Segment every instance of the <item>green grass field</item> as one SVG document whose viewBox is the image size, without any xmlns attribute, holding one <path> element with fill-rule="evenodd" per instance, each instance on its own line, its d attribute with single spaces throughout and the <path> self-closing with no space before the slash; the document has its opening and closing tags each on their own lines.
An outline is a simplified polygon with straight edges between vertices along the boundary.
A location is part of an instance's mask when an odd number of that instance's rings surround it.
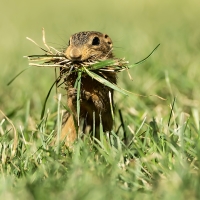
<svg viewBox="0 0 200 200">
<path fill-rule="evenodd" d="M 159 1 L 155 0 L 149 1 L 123 0 L 97 1 L 88 0 L 82 1 L 54 1 L 42 2 L 37 0 L 33 2 L 15 1 L 10 0 L 1 5 L 0 44 L 0 175 L 0 199 L 10 200 L 15 199 L 25 200 L 40 199 L 61 199 L 94 200 L 111 199 L 117 200 L 134 199 L 138 200 L 160 199 L 167 200 L 200 199 L 200 147 L 199 130 L 200 94 L 199 90 L 200 82 L 200 28 L 199 24 L 200 14 L 200 2 L 196 0 Z M 70 35 L 76 32 L 87 30 L 93 30 L 106 33 L 112 38 L 116 57 L 125 58 L 132 64 L 142 59 L 150 53 L 157 44 L 161 44 L 154 54 L 146 61 L 130 70 L 132 81 L 126 72 L 119 73 L 117 85 L 136 94 L 127 97 L 117 92 L 115 94 L 115 124 L 109 142 L 106 135 L 102 134 L 100 143 L 94 143 L 87 137 L 75 143 L 74 150 L 70 151 L 61 143 L 59 147 L 50 145 L 55 130 L 59 125 L 57 121 L 58 112 L 60 102 L 57 101 L 59 91 L 53 90 L 48 101 L 44 119 L 40 121 L 40 116 L 45 98 L 55 78 L 53 69 L 32 67 L 23 73 L 10 86 L 6 85 L 17 73 L 28 67 L 28 60 L 22 56 L 43 53 L 39 48 L 26 39 L 27 35 L 42 46 L 42 27 L 45 27 L 47 43 L 59 49 L 66 48 Z M 66 104 L 66 96 L 62 95 L 61 104 Z M 123 118 L 123 125 L 119 116 L 120 110 Z M 166 100 L 159 99 L 156 95 L 160 96 Z M 126 141 L 123 140 L 126 133 Z"/>
</svg>

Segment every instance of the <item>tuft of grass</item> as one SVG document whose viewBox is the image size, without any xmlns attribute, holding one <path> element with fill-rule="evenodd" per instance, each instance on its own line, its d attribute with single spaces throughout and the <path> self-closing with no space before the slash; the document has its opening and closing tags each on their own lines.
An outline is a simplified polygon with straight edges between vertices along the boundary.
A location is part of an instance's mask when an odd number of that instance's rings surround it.
<svg viewBox="0 0 200 200">
<path fill-rule="evenodd" d="M 36 130 L 30 134 L 27 129 L 22 130 L 18 130 L 18 137 L 15 157 L 11 155 L 14 142 L 11 136 L 15 127 L 9 128 L 8 119 L 1 121 L 0 128 L 2 136 L 0 139 L 1 146 L 0 147 L 1 160 L 0 169 L 2 175 L 0 179 L 1 185 L 1 198 L 5 198 L 9 193 L 12 197 L 23 199 L 61 199 L 65 198 L 70 199 L 142 199 L 185 199 L 186 196 L 191 199 L 198 199 L 200 195 L 199 189 L 200 185 L 199 159 L 200 149 L 199 131 L 195 128 L 193 120 L 189 118 L 183 112 L 172 119 L 169 111 L 168 115 L 171 119 L 161 120 L 151 119 L 153 120 L 147 123 L 146 118 L 132 129 L 127 122 L 134 123 L 131 116 L 124 117 L 123 125 L 126 129 L 127 145 L 123 141 L 124 133 L 124 128 L 120 126 L 117 133 L 113 130 L 110 136 L 100 131 L 100 141 L 94 138 L 94 140 L 87 135 L 82 139 L 78 139 L 74 146 L 73 151 L 68 150 L 63 143 L 58 143 L 54 146 L 51 145 L 52 135 L 54 133 L 47 134 L 48 130 L 52 130 L 52 127 L 48 125 L 52 120 L 47 112 L 45 117 L 38 125 Z M 59 117 L 57 124 L 60 126 Z"/>
</svg>

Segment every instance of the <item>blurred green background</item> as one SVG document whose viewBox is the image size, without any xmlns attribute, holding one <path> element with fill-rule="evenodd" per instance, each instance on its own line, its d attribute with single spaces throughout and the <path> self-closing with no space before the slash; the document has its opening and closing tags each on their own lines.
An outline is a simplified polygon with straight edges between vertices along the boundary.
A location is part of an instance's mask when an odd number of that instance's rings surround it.
<svg viewBox="0 0 200 200">
<path fill-rule="evenodd" d="M 13 1 L 9 0 L 1 3 L 0 20 L 1 18 L 0 29 L 1 38 L 0 41 L 0 108 L 4 113 L 8 115 L 18 124 L 24 118 L 26 107 L 30 103 L 30 110 L 31 116 L 38 119 L 42 108 L 42 104 L 47 93 L 54 79 L 54 70 L 47 68 L 31 68 L 18 77 L 10 86 L 6 85 L 8 81 L 16 75 L 20 71 L 28 66 L 28 62 L 24 55 L 39 54 L 44 54 L 41 50 L 32 43 L 26 40 L 27 35 L 42 46 L 42 27 L 45 27 L 47 43 L 57 48 L 63 48 L 67 47 L 69 37 L 73 33 L 86 30 L 94 30 L 106 33 L 112 38 L 114 45 L 114 52 L 117 57 L 125 57 L 132 64 L 142 59 L 149 54 L 158 43 L 162 44 L 157 51 L 144 63 L 130 70 L 133 80 L 129 80 L 126 71 L 119 75 L 118 82 L 119 86 L 138 94 L 148 95 L 155 94 L 168 99 L 163 101 L 155 97 L 138 97 L 135 95 L 125 98 L 122 94 L 116 93 L 116 102 L 119 108 L 138 116 L 150 113 L 150 116 L 164 117 L 165 112 L 169 110 L 169 105 L 172 101 L 173 97 L 176 96 L 178 104 L 180 110 L 191 114 L 194 109 L 199 111 L 199 103 L 200 95 L 199 91 L 200 79 L 200 69 L 199 65 L 200 61 L 200 28 L 199 24 L 200 14 L 199 10 L 200 6 L 200 2 L 196 0 L 159 1 L 155 0 L 148 1 L 124 0 L 97 1 L 91 0 L 80 1 L 76 0 L 70 1 L 65 0 L 53 1 L 21 1 L 23 0 Z M 48 108 L 52 109 L 56 108 L 55 93 L 54 89 L 48 103 Z"/>
<path fill-rule="evenodd" d="M 0 182 L 0 196 L 5 192 L 2 199 L 50 199 L 60 198 L 79 199 L 103 199 L 113 197 L 117 199 L 166 199 L 198 199 L 199 189 L 199 128 L 200 94 L 199 90 L 200 80 L 200 28 L 199 24 L 200 14 L 200 0 L 167 0 L 163 1 L 155 0 L 148 1 L 124 0 L 96 1 L 92 0 L 24 1 L 20 0 L 16 1 L 7 0 L 1 3 L 0 22 L 0 108 L 12 121 L 19 137 L 16 156 L 11 161 L 9 155 L 13 153 L 14 145 L 13 135 L 14 129 L 7 120 L 4 124 L 0 113 L 0 131 L 1 135 L 0 150 L 0 169 L 1 173 Z M 116 110 L 121 109 L 127 131 L 133 144 L 128 147 L 134 159 L 125 150 L 122 154 L 121 145 L 108 151 L 101 148 L 93 150 L 88 144 L 87 140 L 80 140 L 75 146 L 76 150 L 72 153 L 54 155 L 55 147 L 53 151 L 46 138 L 52 133 L 56 119 L 56 114 L 48 116 L 48 121 L 39 121 L 44 100 L 55 78 L 54 69 L 32 67 L 23 73 L 8 87 L 7 83 L 18 73 L 28 67 L 28 60 L 22 56 L 45 53 L 25 38 L 29 37 L 42 46 L 42 30 L 44 26 L 46 33 L 46 40 L 48 44 L 58 49 L 67 47 L 69 37 L 76 32 L 91 30 L 107 33 L 113 39 L 115 56 L 121 58 L 125 57 L 132 64 L 144 58 L 160 43 L 161 45 L 153 55 L 145 62 L 130 70 L 132 81 L 126 72 L 119 73 L 118 85 L 134 93 L 148 96 L 140 97 L 136 95 L 125 96 L 116 92 L 115 96 Z M 54 88 L 48 101 L 47 106 L 51 114 L 57 111 L 56 92 Z M 173 101 L 176 96 L 176 103 L 173 111 L 173 117 L 170 117 L 170 105 Z M 119 117 L 116 117 L 115 131 L 120 126 Z M 166 99 L 165 101 L 150 95 L 158 95 Z M 66 95 L 61 99 L 65 103 Z M 119 134 L 124 131 L 121 127 Z M 123 165 L 129 160 L 130 164 Z"/>
</svg>

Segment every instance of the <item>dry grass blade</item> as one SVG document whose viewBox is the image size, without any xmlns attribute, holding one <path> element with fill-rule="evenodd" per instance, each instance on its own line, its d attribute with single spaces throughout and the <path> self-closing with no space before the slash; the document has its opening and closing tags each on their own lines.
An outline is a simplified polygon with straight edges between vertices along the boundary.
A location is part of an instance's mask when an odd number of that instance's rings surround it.
<svg viewBox="0 0 200 200">
<path fill-rule="evenodd" d="M 114 112 L 112 99 L 111 94 L 110 90 L 108 95 L 109 95 L 110 106 L 111 110 L 111 114 L 113 121 L 114 119 Z"/>
<path fill-rule="evenodd" d="M 11 125 L 13 129 L 14 134 L 13 147 L 11 151 L 11 157 L 12 159 L 15 155 L 18 143 L 18 137 L 17 132 L 14 125 L 10 119 L 3 113 L 4 112 L 0 110 L 0 113 L 5 117 L 3 118 L 7 118 L 6 119 Z"/>
<path fill-rule="evenodd" d="M 48 53 L 49 51 L 52 55 L 53 53 L 49 47 L 46 43 L 45 35 L 45 31 L 43 27 L 42 32 L 43 38 L 43 42 L 45 46 L 48 50 Z"/>
<path fill-rule="evenodd" d="M 48 51 L 39 46 L 37 43 L 30 38 L 28 37 L 25 38 L 32 42 L 41 49 L 46 52 L 48 52 Z"/>
</svg>

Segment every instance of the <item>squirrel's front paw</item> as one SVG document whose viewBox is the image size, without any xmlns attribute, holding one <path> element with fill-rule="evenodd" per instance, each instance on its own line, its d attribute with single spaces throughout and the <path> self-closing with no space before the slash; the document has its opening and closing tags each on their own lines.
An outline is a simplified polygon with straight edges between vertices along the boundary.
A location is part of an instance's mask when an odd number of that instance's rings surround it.
<svg viewBox="0 0 200 200">
<path fill-rule="evenodd" d="M 80 94 L 80 98 L 81 102 L 83 100 L 89 100 L 91 97 L 91 93 L 87 91 L 83 90 L 82 90 Z M 68 97 L 72 99 L 72 100 L 76 100 L 77 96 L 77 89 L 75 88 L 71 88 L 69 89 L 68 90 Z"/>
<path fill-rule="evenodd" d="M 81 92 L 81 96 L 83 100 L 89 100 L 91 97 L 91 93 L 85 90 L 82 90 Z"/>
<path fill-rule="evenodd" d="M 94 104 L 97 109 L 97 110 L 101 111 L 105 111 L 104 110 L 103 100 L 102 102 L 101 99 L 97 96 L 99 95 L 92 95 L 92 100 Z"/>
<path fill-rule="evenodd" d="M 77 95 L 77 89 L 75 88 L 69 88 L 68 91 L 68 97 L 74 99 L 72 100 L 76 99 Z"/>
</svg>

